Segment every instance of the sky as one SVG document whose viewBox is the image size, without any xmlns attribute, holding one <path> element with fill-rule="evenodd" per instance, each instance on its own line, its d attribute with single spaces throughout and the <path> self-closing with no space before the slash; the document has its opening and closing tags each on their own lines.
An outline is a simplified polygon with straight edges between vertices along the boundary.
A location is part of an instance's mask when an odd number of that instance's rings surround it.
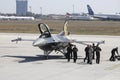
<svg viewBox="0 0 120 80">
<path fill-rule="evenodd" d="M 111 14 L 120 13 L 120 0 L 28 0 L 28 11 L 32 11 L 34 13 L 39 13 L 37 14 L 41 13 L 41 7 L 42 9 L 42 14 L 66 14 L 66 12 L 73 13 L 73 12 L 76 13 L 88 13 L 86 5 L 89 4 L 92 8 L 96 14 L 99 13 Z M 0 0 L 0 12 L 3 13 L 16 13 L 16 0 Z M 31 10 L 30 8 L 31 5 Z M 74 10 L 73 8 L 74 6 Z"/>
</svg>

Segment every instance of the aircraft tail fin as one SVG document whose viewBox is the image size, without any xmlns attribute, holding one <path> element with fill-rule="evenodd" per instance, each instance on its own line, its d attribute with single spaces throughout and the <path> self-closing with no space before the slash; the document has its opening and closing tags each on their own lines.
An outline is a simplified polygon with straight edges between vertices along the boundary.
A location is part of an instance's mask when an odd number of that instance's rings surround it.
<svg viewBox="0 0 120 80">
<path fill-rule="evenodd" d="M 61 35 L 65 35 L 65 36 L 69 35 L 69 33 L 67 29 L 68 25 L 68 21 L 67 20 L 64 22 L 63 31 L 58 34 Z"/>
<path fill-rule="evenodd" d="M 88 13 L 90 15 L 94 15 L 94 13 L 91 7 L 89 6 L 91 5 L 87 5 Z"/>
</svg>

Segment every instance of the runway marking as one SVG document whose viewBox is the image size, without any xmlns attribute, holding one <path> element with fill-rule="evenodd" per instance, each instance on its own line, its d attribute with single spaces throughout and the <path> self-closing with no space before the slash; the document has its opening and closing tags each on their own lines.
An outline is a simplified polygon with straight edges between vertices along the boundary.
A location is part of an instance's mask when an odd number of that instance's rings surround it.
<svg viewBox="0 0 120 80">
<path fill-rule="evenodd" d="M 117 68 L 120 68 L 120 64 L 116 64 L 118 65 L 114 65 L 106 68 L 105 70 L 113 70 Z"/>
</svg>

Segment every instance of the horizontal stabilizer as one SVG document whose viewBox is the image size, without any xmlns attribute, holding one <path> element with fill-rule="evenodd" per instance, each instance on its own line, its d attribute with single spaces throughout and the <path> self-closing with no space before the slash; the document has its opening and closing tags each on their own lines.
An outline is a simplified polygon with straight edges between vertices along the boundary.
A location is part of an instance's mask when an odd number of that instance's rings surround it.
<svg viewBox="0 0 120 80">
<path fill-rule="evenodd" d="M 101 44 L 105 44 L 105 41 L 104 40 L 100 41 L 78 41 L 74 40 L 73 42 L 85 45 L 91 44 L 95 44 L 100 45 Z"/>
</svg>

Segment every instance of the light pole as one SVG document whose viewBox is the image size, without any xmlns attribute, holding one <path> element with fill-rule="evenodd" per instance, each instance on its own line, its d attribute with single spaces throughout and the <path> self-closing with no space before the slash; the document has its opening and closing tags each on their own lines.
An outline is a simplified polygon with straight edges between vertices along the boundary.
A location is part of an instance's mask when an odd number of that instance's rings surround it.
<svg viewBox="0 0 120 80">
<path fill-rule="evenodd" d="M 42 16 L 42 7 L 40 7 L 40 13 Z"/>
<path fill-rule="evenodd" d="M 31 14 L 32 12 L 32 7 L 30 6 L 29 6 Z"/>
<path fill-rule="evenodd" d="M 74 12 L 74 3 L 73 5 L 73 14 Z"/>
</svg>

